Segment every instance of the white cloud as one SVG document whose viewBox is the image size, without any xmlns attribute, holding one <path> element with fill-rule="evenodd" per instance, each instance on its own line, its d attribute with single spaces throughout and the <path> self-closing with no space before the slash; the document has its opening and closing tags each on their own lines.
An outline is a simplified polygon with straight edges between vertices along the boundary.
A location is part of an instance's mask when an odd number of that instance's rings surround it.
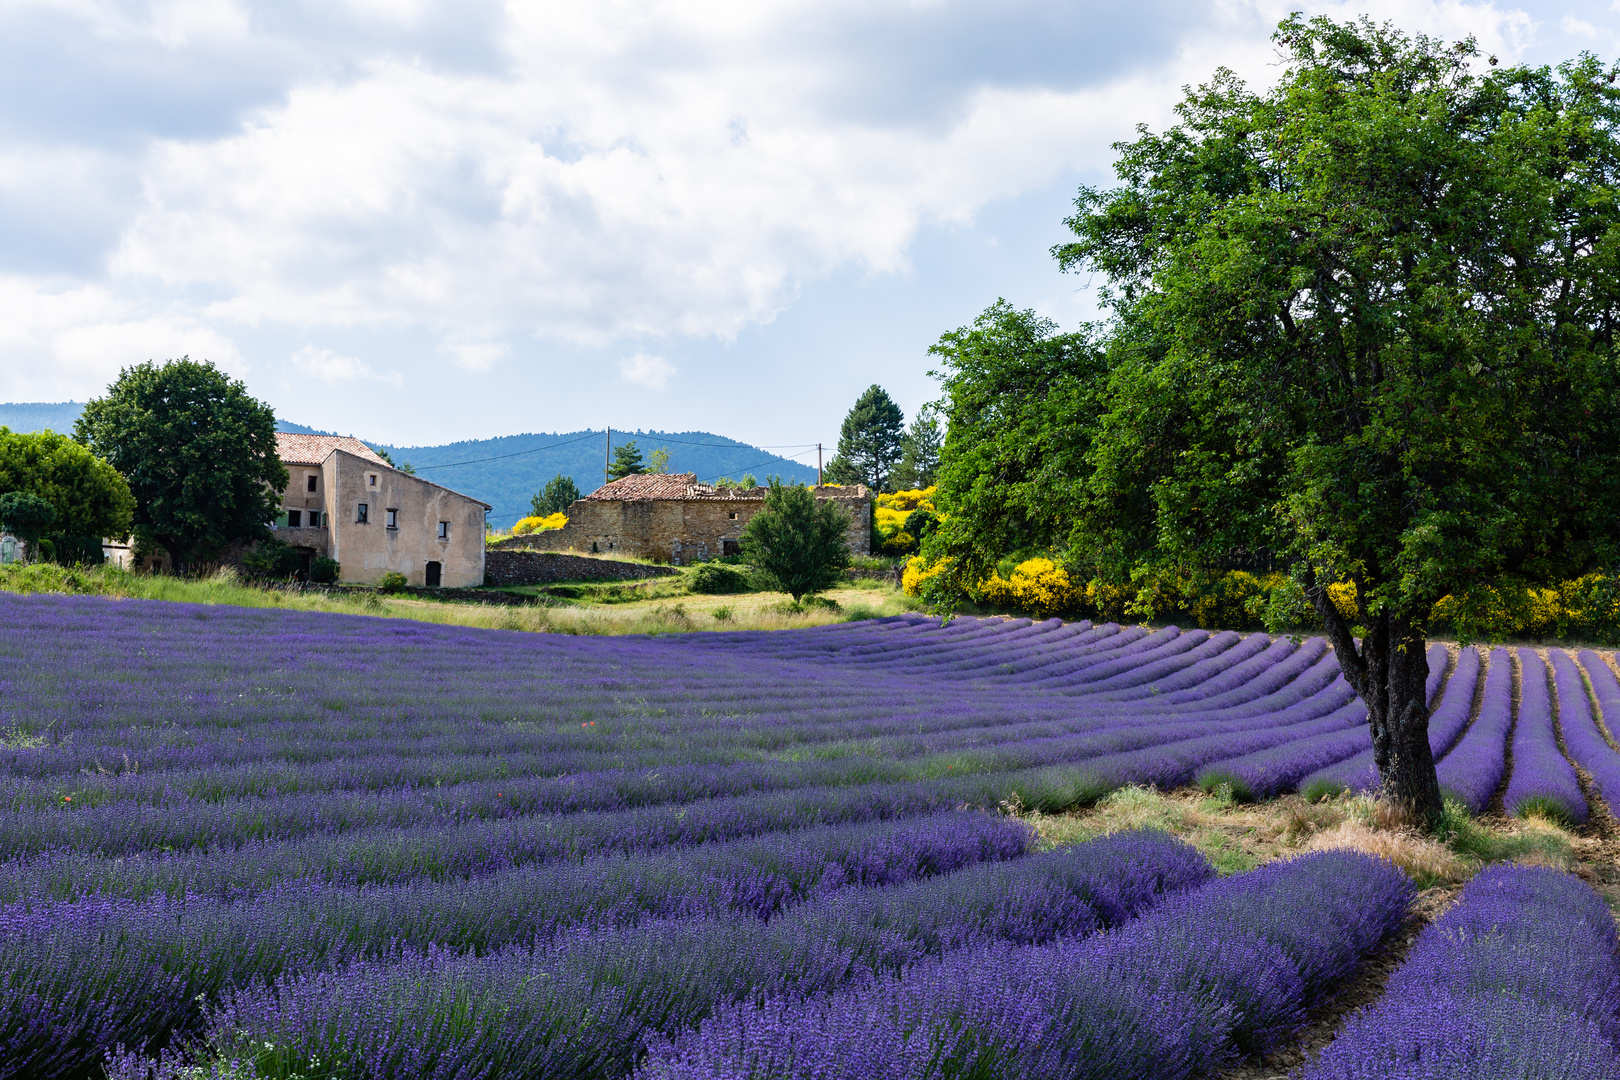
<svg viewBox="0 0 1620 1080">
<path fill-rule="evenodd" d="M 450 355 L 457 364 L 465 370 L 479 372 L 488 370 L 510 353 L 510 348 L 505 342 L 479 339 L 478 337 L 461 335 L 448 340 L 441 345 L 441 351 Z"/>
<path fill-rule="evenodd" d="M 378 373 L 362 360 L 310 344 L 292 354 L 291 361 L 295 368 L 304 375 L 328 384 L 359 380 L 379 381 L 396 386 L 403 385 L 402 377 L 396 372 Z"/>
<path fill-rule="evenodd" d="M 113 51 L 70 76 L 89 81 L 114 68 L 126 79 L 96 102 L 157 102 L 107 134 L 93 108 L 69 136 L 36 124 L 25 150 L 0 156 L 0 230 L 11 199 L 17 220 L 93 223 L 103 247 L 75 262 L 71 280 L 17 274 L 1 282 L 0 395 L 48 395 L 104 378 L 129 359 L 190 353 L 241 366 L 238 340 L 269 326 L 284 336 L 261 361 L 337 384 L 400 379 L 314 344 L 334 331 L 422 336 L 469 374 L 512 363 L 509 339 L 609 350 L 678 337 L 727 341 L 776 317 L 815 278 L 848 267 L 870 274 L 907 273 L 917 232 L 933 223 L 970 224 L 984 207 L 1077 173 L 1104 180 L 1115 141 L 1143 122 L 1163 128 L 1181 90 L 1224 64 L 1260 83 L 1278 72 L 1268 33 L 1293 2 L 1146 0 L 1129 14 L 1104 1 L 920 4 L 899 0 L 811 0 L 639 3 L 628 0 L 561 0 L 494 10 L 423 0 L 354 0 L 266 20 L 237 0 L 174 0 L 131 6 L 104 0 L 11 6 L 52 15 Z M 1525 11 L 1457 0 L 1359 0 L 1316 7 L 1342 19 L 1362 13 L 1449 38 L 1474 32 L 1484 49 L 1511 62 L 1535 29 Z M 641 352 L 619 364 L 626 383 L 663 390 L 676 369 L 665 359 Z M 444 28 L 460 25 L 484 36 L 458 43 Z M 203 70 L 193 86 L 171 73 Z M 217 113 L 214 99 L 243 103 Z"/>
<path fill-rule="evenodd" d="M 645 353 L 638 353 L 619 362 L 620 378 L 630 384 L 656 391 L 662 391 L 666 389 L 670 379 L 678 370 L 668 359 Z"/>
</svg>

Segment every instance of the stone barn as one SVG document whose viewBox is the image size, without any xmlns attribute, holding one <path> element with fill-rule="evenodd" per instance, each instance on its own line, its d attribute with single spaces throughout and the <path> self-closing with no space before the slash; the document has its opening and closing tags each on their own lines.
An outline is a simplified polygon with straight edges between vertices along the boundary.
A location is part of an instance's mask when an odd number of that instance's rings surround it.
<svg viewBox="0 0 1620 1080">
<path fill-rule="evenodd" d="M 568 526 L 523 538 L 533 549 L 601 554 L 618 553 L 685 565 L 711 558 L 740 553 L 739 543 L 742 529 L 763 506 L 767 488 L 721 488 L 697 483 L 695 474 L 636 474 L 617 480 L 574 502 L 568 509 Z M 813 488 L 816 499 L 838 504 L 850 514 L 849 545 L 852 554 L 869 554 L 871 541 L 871 497 L 865 485 L 821 485 Z"/>
</svg>

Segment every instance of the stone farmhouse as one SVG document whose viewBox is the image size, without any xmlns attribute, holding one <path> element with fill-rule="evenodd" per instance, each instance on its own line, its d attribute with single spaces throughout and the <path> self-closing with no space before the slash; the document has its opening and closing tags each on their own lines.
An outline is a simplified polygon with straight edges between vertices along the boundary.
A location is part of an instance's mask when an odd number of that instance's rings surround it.
<svg viewBox="0 0 1620 1080">
<path fill-rule="evenodd" d="M 484 583 L 485 516 L 491 506 L 419 477 L 396 470 L 362 442 L 348 437 L 278 433 L 278 453 L 290 476 L 273 529 L 274 537 L 302 554 L 305 573 L 317 556 L 339 561 L 343 583 L 374 584 L 389 570 L 403 574 L 410 585 L 422 587 L 467 587 Z M 109 544 L 103 546 L 109 561 L 126 566 L 137 565 L 127 545 Z M 140 559 L 141 568 L 162 571 L 162 557 Z"/>
<path fill-rule="evenodd" d="M 767 489 L 718 488 L 697 483 L 695 474 L 636 474 L 619 479 L 574 502 L 567 511 L 569 522 L 564 528 L 523 537 L 523 546 L 533 549 L 597 554 L 620 553 L 683 565 L 740 552 L 740 535 L 748 520 L 762 509 Z M 815 498 L 842 506 L 851 516 L 848 540 L 852 553 L 862 555 L 871 551 L 871 496 L 865 485 L 822 485 L 814 488 Z"/>
</svg>

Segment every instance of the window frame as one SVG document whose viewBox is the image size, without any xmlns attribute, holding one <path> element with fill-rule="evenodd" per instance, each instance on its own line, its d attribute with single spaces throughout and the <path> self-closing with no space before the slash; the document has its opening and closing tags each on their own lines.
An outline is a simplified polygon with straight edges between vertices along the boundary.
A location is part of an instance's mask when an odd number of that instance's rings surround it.
<svg viewBox="0 0 1620 1080">
<path fill-rule="evenodd" d="M 357 503 L 356 524 L 369 524 L 369 504 L 365 502 Z"/>
<path fill-rule="evenodd" d="M 447 520 L 440 520 L 438 524 L 437 539 L 444 541 L 448 541 L 450 537 L 450 522 Z"/>
<path fill-rule="evenodd" d="M 306 493 L 316 493 L 318 489 L 318 474 L 314 473 L 309 473 L 306 479 Z"/>
<path fill-rule="evenodd" d="M 396 531 L 398 530 L 398 522 L 397 518 L 398 512 L 398 508 L 385 508 L 385 528 Z"/>
</svg>

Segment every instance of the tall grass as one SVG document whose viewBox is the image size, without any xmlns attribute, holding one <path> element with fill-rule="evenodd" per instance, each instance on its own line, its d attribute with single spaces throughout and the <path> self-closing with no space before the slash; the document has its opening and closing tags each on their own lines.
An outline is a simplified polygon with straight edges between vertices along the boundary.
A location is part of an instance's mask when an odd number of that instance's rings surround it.
<svg viewBox="0 0 1620 1080">
<path fill-rule="evenodd" d="M 760 594 L 728 598 L 691 596 L 609 606 L 482 605 L 367 593 L 323 593 L 247 583 L 228 568 L 203 579 L 134 573 L 112 566 L 87 568 L 34 564 L 0 567 L 0 590 L 22 593 L 53 593 L 376 616 L 488 629 L 585 635 L 662 634 L 698 631 L 791 629 L 894 614 L 911 608 L 906 598 L 861 587 L 836 590 L 827 595 L 841 606 L 793 608 L 782 595 Z M 729 611 L 724 619 L 713 618 L 713 609 L 723 604 Z"/>
</svg>

